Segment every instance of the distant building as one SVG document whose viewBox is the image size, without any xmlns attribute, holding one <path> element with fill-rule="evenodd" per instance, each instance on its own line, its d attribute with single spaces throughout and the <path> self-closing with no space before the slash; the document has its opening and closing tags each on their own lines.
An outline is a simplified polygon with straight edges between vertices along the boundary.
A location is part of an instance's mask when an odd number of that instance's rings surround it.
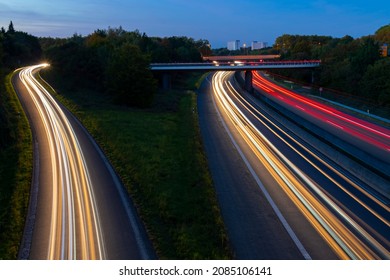
<svg viewBox="0 0 390 280">
<path fill-rule="evenodd" d="M 251 50 L 255 50 L 262 49 L 267 47 L 267 43 L 265 42 L 263 42 L 253 41 L 251 45 Z"/>
<path fill-rule="evenodd" d="M 236 40 L 234 41 L 229 41 L 227 44 L 227 49 L 232 51 L 237 50 L 241 49 L 240 48 L 240 40 Z"/>
</svg>

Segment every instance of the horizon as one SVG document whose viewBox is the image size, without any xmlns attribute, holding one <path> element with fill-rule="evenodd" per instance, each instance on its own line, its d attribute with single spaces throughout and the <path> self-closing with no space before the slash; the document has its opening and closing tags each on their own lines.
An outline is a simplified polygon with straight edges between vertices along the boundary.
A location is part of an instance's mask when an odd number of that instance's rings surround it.
<svg viewBox="0 0 390 280">
<path fill-rule="evenodd" d="M 178 0 L 163 0 L 158 2 L 147 0 L 143 2 L 118 0 L 111 1 L 103 0 L 57 1 L 37 0 L 26 3 L 26 0 L 15 0 L 11 3 L 0 0 L 0 26 L 7 28 L 11 20 L 16 30 L 20 30 L 38 37 L 68 38 L 76 34 L 85 36 L 99 29 L 122 27 L 125 31 L 133 31 L 138 30 L 150 37 L 161 37 L 184 36 L 200 40 L 208 40 L 214 49 L 226 47 L 228 41 L 239 40 L 244 44 L 250 45 L 252 41 L 267 42 L 268 46 L 272 46 L 277 38 L 284 34 L 330 36 L 336 38 L 340 38 L 348 35 L 354 38 L 371 35 L 381 27 L 390 23 L 387 12 L 390 8 L 390 3 L 386 1 L 377 1 L 375 7 L 361 0 L 355 1 L 349 0 L 342 3 L 334 0 L 298 1 L 285 0 L 276 2 L 269 0 L 256 1 L 246 0 L 242 1 L 238 4 L 232 0 L 217 0 L 212 2 L 203 0 L 182 2 Z"/>
<path fill-rule="evenodd" d="M 323 34 L 292 34 L 284 33 L 277 36 L 275 38 L 272 42 L 255 40 L 255 39 L 248 41 L 243 42 L 242 40 L 238 39 L 233 39 L 225 42 L 225 44 L 220 46 L 214 47 L 208 38 L 195 38 L 190 36 L 184 35 L 171 35 L 161 36 L 157 35 L 153 36 L 148 34 L 137 28 L 132 30 L 128 30 L 122 27 L 122 25 L 116 26 L 109 26 L 105 28 L 98 28 L 94 29 L 89 33 L 82 34 L 77 32 L 75 32 L 72 34 L 64 36 L 52 36 L 48 35 L 40 36 L 21 29 L 17 28 L 17 25 L 12 19 L 8 24 L 0 26 L 7 30 L 12 21 L 15 31 L 24 32 L 30 35 L 34 36 L 38 38 L 42 38 L 67 39 L 77 35 L 85 37 L 100 29 L 101 30 L 107 30 L 111 28 L 115 29 L 118 28 L 123 28 L 124 31 L 129 32 L 134 32 L 138 31 L 142 34 L 145 33 L 148 37 L 152 38 L 156 37 L 157 38 L 182 37 L 186 37 L 191 38 L 195 40 L 209 40 L 212 49 L 216 49 L 227 48 L 227 42 L 234 41 L 238 40 L 240 46 L 246 45 L 246 47 L 250 47 L 252 42 L 263 42 L 267 44 L 267 48 L 273 47 L 275 40 L 279 37 L 284 35 L 301 36 L 327 36 L 333 38 L 341 38 L 346 36 L 350 36 L 354 39 L 362 38 L 362 37 L 374 35 L 376 31 L 382 27 L 387 25 L 378 26 L 372 33 L 368 34 L 364 34 L 360 36 L 355 37 L 350 35 L 351 34 L 347 34 L 340 36 L 335 36 Z"/>
</svg>

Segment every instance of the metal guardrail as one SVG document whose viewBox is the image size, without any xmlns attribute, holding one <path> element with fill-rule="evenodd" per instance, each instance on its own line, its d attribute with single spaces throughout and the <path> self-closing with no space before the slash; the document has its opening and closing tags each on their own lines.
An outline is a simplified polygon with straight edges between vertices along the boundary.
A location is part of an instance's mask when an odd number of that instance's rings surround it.
<svg viewBox="0 0 390 280">
<path fill-rule="evenodd" d="M 291 61 L 262 61 L 244 62 L 236 61 L 232 62 L 194 63 L 154 63 L 150 64 L 151 70 L 156 71 L 176 71 L 207 70 L 220 71 L 225 70 L 229 71 L 246 70 L 260 70 L 271 69 L 302 68 L 313 68 L 318 67 L 322 64 L 320 60 L 305 60 L 295 61 L 289 60 Z"/>
</svg>

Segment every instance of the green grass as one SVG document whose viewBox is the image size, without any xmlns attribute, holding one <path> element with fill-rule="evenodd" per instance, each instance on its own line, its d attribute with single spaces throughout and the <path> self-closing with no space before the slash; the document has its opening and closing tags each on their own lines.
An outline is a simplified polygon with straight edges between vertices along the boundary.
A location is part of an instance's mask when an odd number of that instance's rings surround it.
<svg viewBox="0 0 390 280">
<path fill-rule="evenodd" d="M 94 92 L 67 92 L 60 90 L 55 96 L 77 115 L 103 149 L 121 178 L 133 199 L 149 233 L 159 258 L 164 259 L 226 259 L 231 258 L 227 235 L 222 221 L 206 159 L 203 151 L 196 112 L 196 96 L 194 92 L 182 89 L 161 92 L 157 95 L 153 107 L 146 110 L 134 109 L 111 105 L 109 98 L 103 94 Z M 189 88 L 194 88 L 199 79 L 198 75 L 196 80 L 193 76 L 186 82 Z"/>
<path fill-rule="evenodd" d="M 8 135 L 5 146 L 0 151 L 0 259 L 16 259 L 23 233 L 29 198 L 32 174 L 32 137 L 28 122 L 11 84 L 11 79 L 12 73 L 4 79 L 4 84 L 0 87 L 1 101 L 0 105 L 3 110 L 6 129 L 2 132 Z"/>
</svg>

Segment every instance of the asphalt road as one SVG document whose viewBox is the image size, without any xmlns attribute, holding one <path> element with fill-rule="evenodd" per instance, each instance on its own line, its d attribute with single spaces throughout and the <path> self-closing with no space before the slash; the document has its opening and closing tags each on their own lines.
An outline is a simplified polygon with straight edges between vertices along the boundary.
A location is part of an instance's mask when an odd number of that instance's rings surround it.
<svg viewBox="0 0 390 280">
<path fill-rule="evenodd" d="M 352 144 L 372 157 L 375 157 L 387 164 L 388 168 L 390 161 L 390 130 L 386 128 L 376 125 L 340 111 L 314 100 L 295 93 L 276 84 L 257 72 L 254 72 L 254 82 L 255 86 L 262 90 L 263 94 L 268 98 L 281 105 L 297 115 L 309 120 L 316 125 L 337 136 L 344 141 Z"/>
<path fill-rule="evenodd" d="M 300 137 L 263 112 L 255 100 L 249 96 L 244 97 L 238 93 L 230 82 L 232 75 L 220 72 L 209 78 L 209 84 L 204 85 L 199 96 L 199 107 L 202 132 L 222 210 L 237 258 L 288 259 L 309 258 L 318 259 L 351 258 L 355 259 L 388 258 L 389 239 L 388 232 L 389 220 L 387 199 L 379 200 L 374 196 L 366 193 L 364 184 L 326 157 Z M 282 224 L 282 228 L 277 228 L 276 224 Z M 209 89 L 212 82 L 213 88 Z"/>
<path fill-rule="evenodd" d="M 316 233 L 285 195 L 281 194 L 278 198 L 279 202 L 284 204 L 290 219 L 300 221 L 297 228 L 293 230 L 285 220 L 281 221 L 270 204 L 266 196 L 261 189 L 261 185 L 278 185 L 272 177 L 266 174 L 266 169 L 249 162 L 255 160 L 248 156 L 249 151 L 244 155 L 243 149 L 248 149 L 232 127 L 223 119 L 216 106 L 211 81 L 212 77 L 210 74 L 199 89 L 198 98 L 198 107 L 200 126 L 209 163 L 223 217 L 235 255 L 236 259 L 273 259 L 280 260 L 303 259 L 337 259 L 336 255 L 331 251 L 327 245 Z M 287 230 L 286 226 L 295 233 L 299 227 L 306 230 L 300 234 L 312 237 L 303 245 L 297 236 L 292 237 Z M 255 174 L 247 166 L 256 166 Z M 243 160 L 243 156 L 247 162 Z"/>
<path fill-rule="evenodd" d="M 128 195 L 110 164 L 98 146 L 86 130 L 74 116 L 60 104 L 33 78 L 45 64 L 18 69 L 13 77 L 13 84 L 24 109 L 28 116 L 33 133 L 34 151 L 34 169 L 31 204 L 24 240 L 24 246 L 21 257 L 33 259 L 154 259 L 155 255 L 139 218 Z"/>
</svg>

